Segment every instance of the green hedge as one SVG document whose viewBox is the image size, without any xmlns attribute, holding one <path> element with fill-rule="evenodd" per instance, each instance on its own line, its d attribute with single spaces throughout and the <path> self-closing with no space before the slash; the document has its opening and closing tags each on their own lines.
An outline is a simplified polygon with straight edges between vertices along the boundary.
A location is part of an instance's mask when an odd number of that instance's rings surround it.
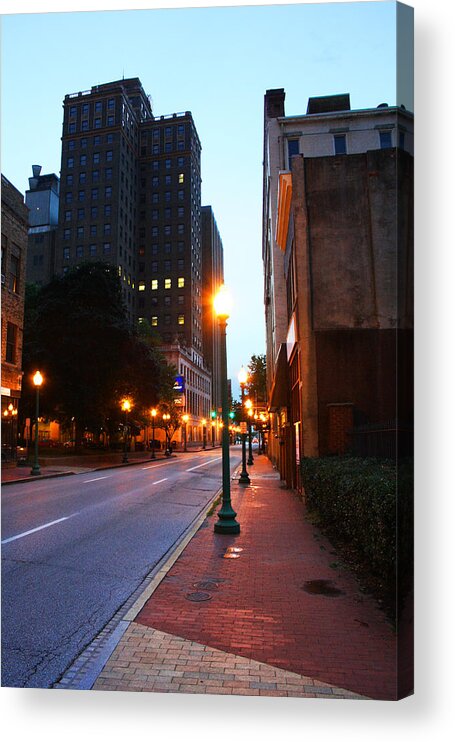
<svg viewBox="0 0 455 742">
<path fill-rule="evenodd" d="M 349 457 L 303 458 L 301 469 L 306 498 L 309 507 L 318 513 L 322 527 L 332 536 L 343 539 L 356 548 L 373 575 L 383 580 L 386 592 L 396 591 L 397 578 L 402 582 L 412 574 L 413 550 L 413 462 L 408 459 L 398 466 L 393 462 Z"/>
</svg>

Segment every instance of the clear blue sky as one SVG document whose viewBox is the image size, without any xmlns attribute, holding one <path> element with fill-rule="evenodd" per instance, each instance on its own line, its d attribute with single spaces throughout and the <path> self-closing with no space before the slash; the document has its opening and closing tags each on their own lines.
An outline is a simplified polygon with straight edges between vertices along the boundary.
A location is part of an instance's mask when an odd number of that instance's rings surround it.
<svg viewBox="0 0 455 742">
<path fill-rule="evenodd" d="M 87 12 L 60 12 L 10 15 L 2 17 L 2 173 L 23 193 L 27 188 L 32 164 L 41 164 L 44 172 L 60 172 L 62 102 L 65 94 L 88 89 L 93 85 L 125 77 L 139 77 L 146 92 L 152 96 L 155 115 L 191 110 L 202 144 L 202 203 L 212 205 L 225 248 L 225 281 L 233 296 L 234 308 L 228 328 L 228 372 L 232 379 L 234 396 L 238 394 L 237 373 L 242 364 L 247 365 L 251 355 L 265 352 L 261 239 L 263 96 L 267 88 L 284 87 L 286 92 L 286 114 L 300 114 L 306 111 L 308 96 L 350 92 L 352 108 L 374 107 L 383 101 L 395 105 L 395 30 L 396 4 L 392 2 L 358 2 L 238 7 L 223 7 Z M 411 108 L 413 101 L 397 101 Z"/>
</svg>

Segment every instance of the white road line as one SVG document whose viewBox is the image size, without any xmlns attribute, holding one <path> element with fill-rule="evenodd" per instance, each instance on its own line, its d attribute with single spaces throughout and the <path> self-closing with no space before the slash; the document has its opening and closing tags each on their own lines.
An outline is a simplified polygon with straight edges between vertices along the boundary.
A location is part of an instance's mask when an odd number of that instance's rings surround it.
<svg viewBox="0 0 455 742">
<path fill-rule="evenodd" d="M 216 461 L 220 461 L 221 459 L 221 457 L 217 457 L 219 458 L 208 460 L 210 461 L 204 462 L 204 463 L 188 469 L 186 470 L 187 472 L 192 471 L 199 468 L 207 465 Z"/>
<path fill-rule="evenodd" d="M 108 478 L 108 476 L 102 476 L 100 477 L 95 478 L 88 480 L 84 480 L 83 483 L 88 483 L 97 481 Z"/>
<path fill-rule="evenodd" d="M 168 478 L 164 478 L 162 479 L 151 483 L 153 484 L 157 484 L 162 483 L 162 482 L 167 481 Z"/>
<path fill-rule="evenodd" d="M 72 513 L 74 514 L 59 519 L 22 533 L 15 536 L 13 536 L 1 541 L 2 544 L 6 544 L 36 532 L 47 528 L 64 521 L 78 514 L 79 513 Z"/>
</svg>

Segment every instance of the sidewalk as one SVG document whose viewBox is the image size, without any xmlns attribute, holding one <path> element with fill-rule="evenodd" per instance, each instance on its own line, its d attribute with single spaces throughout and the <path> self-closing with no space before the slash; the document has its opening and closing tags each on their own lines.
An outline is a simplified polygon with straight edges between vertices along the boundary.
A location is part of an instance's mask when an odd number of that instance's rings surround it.
<svg viewBox="0 0 455 742">
<path fill-rule="evenodd" d="M 265 456 L 256 456 L 250 471 L 251 485 L 246 487 L 232 481 L 232 502 L 242 529 L 238 536 L 215 535 L 213 527 L 219 506 L 206 518 L 189 543 L 140 610 L 130 610 L 121 636 L 92 687 L 98 690 L 115 690 L 310 697 L 394 699 L 396 694 L 395 670 L 397 645 L 394 633 L 373 599 L 363 593 L 352 574 L 343 566 L 329 543 L 314 526 L 305 519 L 305 506 L 293 492 L 282 488 L 278 476 Z M 72 687 L 70 672 L 56 687 Z"/>
</svg>

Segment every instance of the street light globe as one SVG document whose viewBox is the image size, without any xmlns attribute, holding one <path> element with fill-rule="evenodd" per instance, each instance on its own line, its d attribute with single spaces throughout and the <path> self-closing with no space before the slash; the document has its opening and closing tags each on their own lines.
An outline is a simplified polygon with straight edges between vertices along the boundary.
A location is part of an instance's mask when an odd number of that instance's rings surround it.
<svg viewBox="0 0 455 742">
<path fill-rule="evenodd" d="M 156 417 L 157 413 L 157 411 L 154 407 L 151 411 L 151 414 L 153 418 Z"/>
<path fill-rule="evenodd" d="M 248 378 L 248 374 L 245 368 L 242 366 L 238 374 L 238 380 L 241 385 L 242 385 L 246 384 Z"/>
<path fill-rule="evenodd" d="M 36 372 L 33 377 L 33 382 L 35 386 L 41 386 L 43 382 L 43 378 L 40 372 L 41 371 L 36 371 Z"/>
<path fill-rule="evenodd" d="M 253 405 L 252 401 L 249 399 L 248 398 L 245 402 L 245 408 L 246 406 L 247 410 L 251 410 L 251 409 Z"/>
<path fill-rule="evenodd" d="M 182 416 L 184 417 L 182 418 L 185 423 L 187 423 L 189 419 L 189 416 L 186 414 Z"/>
<path fill-rule="evenodd" d="M 205 426 L 206 426 L 207 422 L 207 421 L 204 417 L 201 421 L 202 425 Z"/>
<path fill-rule="evenodd" d="M 131 408 L 131 404 L 129 400 L 128 399 L 124 399 L 122 403 L 122 410 L 126 412 L 129 412 Z"/>
<path fill-rule="evenodd" d="M 230 295 L 223 283 L 219 289 L 213 300 L 214 308 L 215 313 L 218 318 L 225 319 L 229 318 L 232 305 L 232 300 Z"/>
</svg>

